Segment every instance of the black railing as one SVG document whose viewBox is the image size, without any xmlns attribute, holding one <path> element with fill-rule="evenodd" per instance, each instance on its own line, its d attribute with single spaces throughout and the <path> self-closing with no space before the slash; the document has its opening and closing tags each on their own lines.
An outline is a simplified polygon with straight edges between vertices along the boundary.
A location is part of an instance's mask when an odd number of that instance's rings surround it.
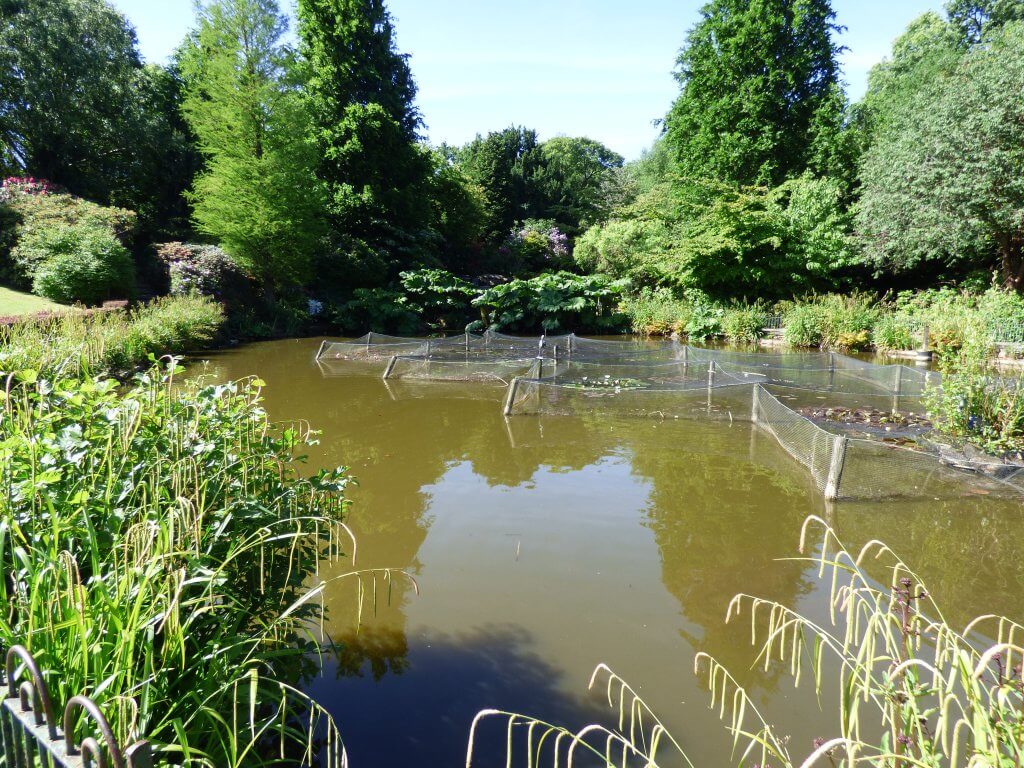
<svg viewBox="0 0 1024 768">
<path fill-rule="evenodd" d="M 8 650 L 3 675 L 0 679 L 3 695 L 0 705 L 0 768 L 151 768 L 152 753 L 149 743 L 141 740 L 123 750 L 118 743 L 107 720 L 98 706 L 90 698 L 80 695 L 72 697 L 65 705 L 61 722 L 62 728 L 58 727 L 57 713 L 44 678 L 34 658 L 24 647 L 19 645 Z M 77 725 L 92 732 L 79 739 Z"/>
</svg>

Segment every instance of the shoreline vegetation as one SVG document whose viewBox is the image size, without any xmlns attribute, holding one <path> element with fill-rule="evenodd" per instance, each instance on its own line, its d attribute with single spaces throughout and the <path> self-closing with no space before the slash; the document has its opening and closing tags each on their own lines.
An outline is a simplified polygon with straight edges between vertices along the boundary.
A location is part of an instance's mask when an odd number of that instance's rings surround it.
<svg viewBox="0 0 1024 768">
<path fill-rule="evenodd" d="M 773 326 L 793 349 L 895 350 L 916 348 L 925 326 L 944 374 L 943 388 L 929 393 L 930 423 L 994 456 L 1024 451 L 1024 377 L 1003 376 L 991 366 L 993 344 L 1024 342 L 1024 0 L 954 0 L 915 19 L 871 72 L 866 96 L 854 104 L 844 89 L 838 34 L 842 28 L 830 0 L 707 0 L 682 42 L 675 68 L 679 96 L 665 110 L 662 136 L 634 162 L 587 135 L 543 137 L 527 126 L 489 127 L 461 146 L 428 144 L 410 57 L 398 50 L 394 20 L 383 1 L 298 0 L 291 16 L 274 0 L 202 0 L 192 28 L 165 64 L 143 63 L 132 23 L 107 0 L 5 2 L 0 25 L 0 295 L 15 311 L 127 301 L 131 309 L 68 311 L 0 326 L 0 647 L 23 643 L 37 659 L 57 697 L 86 693 L 104 707 L 119 740 L 152 739 L 160 766 L 345 765 L 339 733 L 328 715 L 297 689 L 316 664 L 320 560 L 350 557 L 356 547 L 345 526 L 347 469 L 310 473 L 301 458 L 316 432 L 269 422 L 257 378 L 213 385 L 179 380 L 175 355 L 229 340 L 297 335 L 312 328 L 359 334 L 369 330 L 407 335 L 470 331 L 674 334 L 754 344 Z M 814 757 L 845 765 L 1021 764 L 1021 626 L 1001 619 L 990 634 L 1005 644 L 983 655 L 946 625 L 916 579 L 899 560 L 882 583 L 870 578 L 826 527 L 820 566 L 853 579 L 842 596 L 855 630 L 842 639 L 779 606 L 769 605 L 766 654 L 782 650 L 798 671 L 801 653 L 837 650 L 851 696 L 837 707 L 843 736 L 815 746 Z M 857 696 L 878 706 L 889 741 L 865 746 L 858 741 Z M 762 765 L 791 765 L 786 745 L 764 723 L 751 725 Z M 749 703 L 723 670 L 706 658 L 716 702 Z M 402 573 L 353 570 L 342 576 L 368 595 Z M 949 729 L 974 738 L 973 753 L 960 761 L 945 748 Z M 926 631 L 940 652 L 932 662 L 916 656 Z M 936 714 L 932 693 L 960 719 Z"/>
</svg>

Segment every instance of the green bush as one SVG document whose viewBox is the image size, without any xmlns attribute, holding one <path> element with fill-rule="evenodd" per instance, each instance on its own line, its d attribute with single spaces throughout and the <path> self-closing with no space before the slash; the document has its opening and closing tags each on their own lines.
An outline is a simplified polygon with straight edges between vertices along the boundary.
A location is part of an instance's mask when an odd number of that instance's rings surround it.
<svg viewBox="0 0 1024 768">
<path fill-rule="evenodd" d="M 994 455 L 1010 454 L 1018 460 L 1024 449 L 1024 373 L 1008 377 L 989 363 L 989 347 L 984 344 L 967 343 L 956 355 L 948 353 L 941 358 L 943 373 L 942 387 L 929 390 L 926 396 L 927 405 L 938 430 L 957 440 L 964 440 Z"/>
<path fill-rule="evenodd" d="M 21 241 L 17 249 L 38 266 L 33 279 L 33 292 L 62 304 L 82 303 L 88 305 L 96 305 L 107 299 L 130 297 L 134 291 L 134 264 L 128 252 L 112 233 L 96 226 L 80 224 L 33 231 Z"/>
<path fill-rule="evenodd" d="M 629 319 L 631 328 L 636 333 L 647 335 L 669 335 L 673 333 L 683 333 L 690 320 L 692 313 L 692 306 L 686 301 L 677 297 L 667 288 L 660 289 L 645 289 L 634 295 L 629 296 L 623 300 L 622 309 Z"/>
<path fill-rule="evenodd" d="M 25 252 L 21 243 L 32 242 L 42 233 L 65 227 L 89 226 L 109 232 L 125 246 L 130 246 L 135 232 L 137 217 L 134 212 L 126 209 L 102 206 L 72 195 L 47 192 L 16 191 L 6 195 L 3 201 L 3 228 L 9 232 L 9 236 L 0 237 L 0 277 L 18 287 L 27 288 L 31 287 L 36 271 L 44 262 L 39 253 Z M 10 248 L 9 253 L 5 252 L 5 246 Z"/>
<path fill-rule="evenodd" d="M 725 309 L 701 293 L 693 292 L 691 296 L 690 316 L 683 330 L 688 339 L 700 341 L 722 334 L 723 330 L 722 324 L 725 313 Z"/>
<path fill-rule="evenodd" d="M 400 273 L 401 284 L 407 298 L 408 308 L 417 315 L 424 324 L 432 330 L 462 330 L 475 318 L 471 302 L 482 292 L 466 281 L 443 269 L 421 269 Z"/>
<path fill-rule="evenodd" d="M 332 321 L 345 333 L 360 334 L 368 330 L 383 333 L 389 333 L 406 336 L 416 335 L 423 329 L 421 318 L 410 304 L 408 296 L 402 289 L 378 287 L 376 288 L 358 288 L 353 291 L 350 299 L 337 307 L 331 314 Z"/>
<path fill-rule="evenodd" d="M 815 305 L 798 303 L 791 305 L 783 315 L 784 340 L 790 347 L 815 348 L 822 346 L 824 336 L 822 327 L 823 321 L 819 307 Z"/>
<path fill-rule="evenodd" d="M 896 351 L 913 349 L 917 344 L 914 334 L 915 328 L 914 323 L 904 315 L 894 314 L 883 314 L 875 325 L 872 338 L 876 348 L 881 351 Z"/>
<path fill-rule="evenodd" d="M 755 342 L 763 336 L 768 320 L 768 312 L 762 307 L 758 305 L 751 306 L 736 306 L 725 310 L 721 324 L 724 335 L 731 341 L 738 343 L 750 343 Z"/>
</svg>

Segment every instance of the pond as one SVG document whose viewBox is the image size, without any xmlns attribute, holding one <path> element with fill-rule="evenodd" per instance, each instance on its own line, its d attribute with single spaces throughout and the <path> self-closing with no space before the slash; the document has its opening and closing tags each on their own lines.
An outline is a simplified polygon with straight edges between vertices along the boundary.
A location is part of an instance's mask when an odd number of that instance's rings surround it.
<svg viewBox="0 0 1024 768">
<path fill-rule="evenodd" d="M 826 504 L 806 473 L 771 439 L 744 423 L 545 416 L 502 417 L 503 387 L 478 384 L 384 382 L 378 375 L 326 376 L 313 361 L 320 339 L 267 342 L 211 354 L 191 368 L 221 381 L 256 374 L 266 381 L 266 405 L 273 420 L 306 419 L 324 433 L 309 462 L 314 466 L 348 465 L 357 479 L 349 521 L 359 540 L 359 566 L 404 568 L 420 587 L 399 586 L 354 628 L 354 590 L 341 584 L 327 595 L 328 632 L 341 649 L 324 657 L 324 673 L 304 685 L 337 718 L 354 768 L 464 764 L 468 729 L 476 711 L 490 707 L 519 711 L 572 727 L 610 719 L 601 695 L 586 692 L 594 665 L 604 661 L 636 687 L 698 764 L 728 764 L 732 740 L 708 706 L 708 694 L 693 672 L 694 652 L 707 651 L 725 663 L 782 732 L 791 734 L 791 753 L 809 754 L 813 738 L 834 734 L 834 696 L 828 691 L 819 706 L 810 687 L 795 690 L 785 669 L 755 667 L 748 620 L 724 624 L 727 603 L 739 591 L 772 598 L 826 620 L 827 589 L 805 563 L 776 561 L 797 554 L 800 524 L 811 513 L 827 518 L 851 548 L 880 537 L 917 569 L 955 627 L 984 611 L 1022 618 L 1024 517 L 1020 503 L 973 494 L 961 499 Z M 504 765 L 503 734 L 493 733 L 496 743 L 485 742 L 477 765 Z"/>
</svg>

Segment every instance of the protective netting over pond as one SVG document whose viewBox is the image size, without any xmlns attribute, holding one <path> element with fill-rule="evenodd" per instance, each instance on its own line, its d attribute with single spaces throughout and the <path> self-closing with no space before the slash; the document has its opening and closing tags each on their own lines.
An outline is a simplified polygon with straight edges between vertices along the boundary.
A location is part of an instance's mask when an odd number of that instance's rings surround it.
<svg viewBox="0 0 1024 768">
<path fill-rule="evenodd" d="M 674 341 L 618 341 L 580 338 L 574 335 L 522 337 L 489 332 L 433 339 L 407 338 L 370 334 L 352 341 L 322 343 L 316 359 L 326 375 L 343 375 L 343 370 L 375 368 L 388 382 L 405 386 L 407 395 L 428 382 L 471 382 L 506 388 L 502 409 L 506 416 L 563 415 L 591 418 L 627 416 L 668 420 L 699 419 L 748 424 L 772 436 L 789 456 L 805 468 L 820 492 L 828 499 L 873 499 L 889 497 L 943 497 L 976 494 L 1024 494 L 1024 467 L 969 454 L 931 439 L 932 428 L 923 399 L 929 389 L 942 386 L 940 375 L 901 365 L 880 365 L 835 353 L 751 352 L 697 348 Z"/>
</svg>

